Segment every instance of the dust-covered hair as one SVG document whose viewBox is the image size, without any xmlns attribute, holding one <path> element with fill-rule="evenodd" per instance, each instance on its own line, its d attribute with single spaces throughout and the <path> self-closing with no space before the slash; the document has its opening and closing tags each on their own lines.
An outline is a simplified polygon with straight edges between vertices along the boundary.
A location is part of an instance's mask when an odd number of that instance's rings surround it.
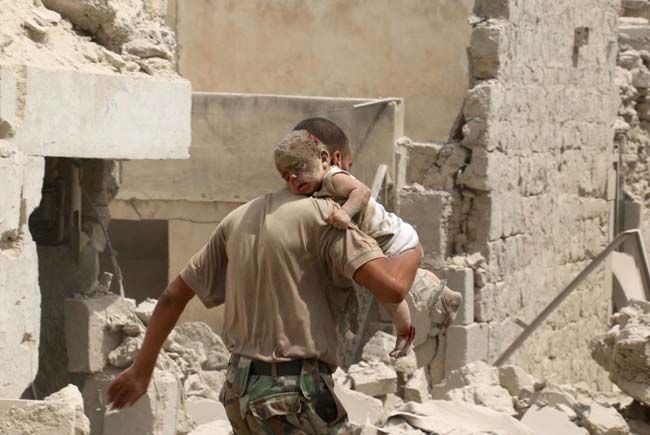
<svg viewBox="0 0 650 435">
<path fill-rule="evenodd" d="M 305 130 L 317 137 L 322 142 L 326 145 L 330 154 L 334 154 L 335 151 L 339 151 L 343 155 L 349 152 L 349 141 L 347 136 L 339 126 L 333 122 L 327 119 L 319 117 L 315 117 L 306 119 L 300 122 L 294 127 L 294 131 Z"/>
<path fill-rule="evenodd" d="M 327 148 L 317 137 L 305 130 L 293 131 L 277 144 L 274 153 L 276 166 L 279 172 L 284 175 L 286 173 L 295 174 L 304 173 L 309 174 L 314 173 L 321 161 L 322 152 L 328 152 Z"/>
</svg>

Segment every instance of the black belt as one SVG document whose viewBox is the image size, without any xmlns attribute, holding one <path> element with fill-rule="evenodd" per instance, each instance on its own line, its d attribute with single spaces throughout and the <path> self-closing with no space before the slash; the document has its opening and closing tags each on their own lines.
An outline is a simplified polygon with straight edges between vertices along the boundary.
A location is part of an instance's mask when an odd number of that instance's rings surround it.
<svg viewBox="0 0 650 435">
<path fill-rule="evenodd" d="M 301 374 L 303 362 L 302 360 L 296 360 L 284 362 L 273 363 L 256 360 L 252 360 L 249 373 L 251 374 L 265 376 L 297 376 Z M 330 374 L 329 366 L 319 360 L 319 370 L 324 373 Z M 275 375 L 273 372 L 273 367 L 275 364 Z"/>
</svg>

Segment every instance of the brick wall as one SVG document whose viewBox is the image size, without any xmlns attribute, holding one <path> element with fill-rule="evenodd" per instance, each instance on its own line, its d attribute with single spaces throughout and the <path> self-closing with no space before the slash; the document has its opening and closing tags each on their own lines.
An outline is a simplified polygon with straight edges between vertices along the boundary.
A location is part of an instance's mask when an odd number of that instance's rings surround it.
<svg viewBox="0 0 650 435">
<path fill-rule="evenodd" d="M 463 320 L 449 330 L 446 371 L 476 358 L 493 362 L 521 330 L 516 321 L 530 322 L 608 242 L 613 197 L 607 188 L 612 169 L 614 126 L 618 101 L 614 84 L 616 45 L 617 3 L 611 0 L 578 0 L 569 2 L 500 0 L 477 0 L 469 53 L 472 81 L 457 132 L 447 144 L 404 144 L 405 163 L 401 164 L 404 185 L 419 183 L 426 194 L 438 199 L 429 202 L 429 225 L 443 224 L 442 237 L 430 237 L 425 265 L 445 276 L 458 276 L 459 270 L 473 269 L 473 290 L 467 287 L 472 280 L 462 279 L 458 285 L 472 307 L 464 307 Z M 611 297 L 603 266 L 586 281 L 511 359 L 540 377 L 554 376 L 554 381 L 583 380 L 605 388 L 607 376 L 592 362 L 587 345 L 590 337 L 606 329 Z M 443 147 L 461 163 L 446 171 L 440 161 Z M 400 202 L 400 214 L 409 215 L 409 203 Z M 404 191 L 412 197 L 413 186 Z"/>
</svg>

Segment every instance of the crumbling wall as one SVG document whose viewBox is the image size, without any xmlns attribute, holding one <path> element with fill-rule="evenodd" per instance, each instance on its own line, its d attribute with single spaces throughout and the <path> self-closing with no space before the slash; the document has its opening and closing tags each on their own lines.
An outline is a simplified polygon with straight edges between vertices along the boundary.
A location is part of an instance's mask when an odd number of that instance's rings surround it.
<svg viewBox="0 0 650 435">
<path fill-rule="evenodd" d="M 531 2 L 477 0 L 469 52 L 472 82 L 462 113 L 447 143 L 399 143 L 398 186 L 402 186 L 399 204 L 402 217 L 414 223 L 420 233 L 425 252 L 424 266 L 449 279 L 449 287 L 462 293 L 465 300 L 456 323 L 447 331 L 446 373 L 469 362 L 481 359 L 493 362 L 521 331 L 521 322 L 530 322 L 608 241 L 614 196 L 612 169 L 612 142 L 617 101 L 613 80 L 616 51 L 616 2 L 609 0 L 583 0 L 576 2 Z M 515 355 L 513 361 L 542 377 L 555 373 L 559 380 L 583 380 L 604 386 L 605 376 L 589 358 L 588 343 L 591 335 L 606 328 L 610 297 L 603 266 L 584 283 Z"/>
<path fill-rule="evenodd" d="M 492 362 L 520 331 L 517 321 L 529 322 L 588 262 L 607 243 L 610 208 L 606 188 L 612 160 L 612 141 L 617 101 L 612 79 L 616 53 L 617 2 L 610 0 L 583 0 L 568 2 L 527 2 L 483 0 L 476 3 L 476 18 L 470 46 L 470 58 L 473 83 L 465 102 L 462 144 L 472 151 L 469 163 L 458 180 L 460 187 L 472 189 L 469 210 L 462 229 L 468 240 L 461 244 L 467 253 L 480 252 L 486 259 L 487 273 L 483 282 L 476 286 L 474 318 L 481 327 L 467 345 L 487 343 L 485 358 Z M 556 373 L 558 380 L 582 380 L 602 385 L 605 376 L 589 358 L 588 341 L 593 334 L 606 328 L 610 294 L 601 268 L 577 290 L 512 359 L 541 377 Z"/>
<path fill-rule="evenodd" d="M 621 99 L 615 144 L 620 152 L 620 162 L 621 210 L 619 217 L 622 229 L 640 228 L 643 234 L 647 249 L 650 238 L 650 101 L 649 93 L 650 77 L 650 1 L 622 1 L 622 15 L 619 26 L 619 45 L 620 49 L 616 79 Z"/>
<path fill-rule="evenodd" d="M 0 320 L 0 353 L 5 356 L 0 359 L 0 397 L 18 398 L 31 383 L 38 369 L 38 343 L 40 331 L 40 316 L 39 309 L 41 298 L 38 285 L 36 245 L 32 239 L 27 224 L 28 216 L 40 201 L 44 165 L 43 158 L 26 156 L 8 140 L 0 139 L 0 177 L 2 184 L 0 191 L 0 275 L 0 307 L 4 307 Z M 7 121 L 5 101 L 0 98 L 0 120 L 6 120 L 11 130 L 15 126 Z"/>
</svg>

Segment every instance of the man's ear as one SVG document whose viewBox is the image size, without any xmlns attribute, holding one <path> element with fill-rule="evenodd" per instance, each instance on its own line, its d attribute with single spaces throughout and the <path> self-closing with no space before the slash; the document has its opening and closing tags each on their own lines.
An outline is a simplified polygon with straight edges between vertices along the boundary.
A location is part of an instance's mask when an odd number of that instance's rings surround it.
<svg viewBox="0 0 650 435">
<path fill-rule="evenodd" d="M 339 150 L 335 150 L 332 155 L 331 163 L 335 165 L 340 166 L 341 158 L 341 153 Z"/>
</svg>

